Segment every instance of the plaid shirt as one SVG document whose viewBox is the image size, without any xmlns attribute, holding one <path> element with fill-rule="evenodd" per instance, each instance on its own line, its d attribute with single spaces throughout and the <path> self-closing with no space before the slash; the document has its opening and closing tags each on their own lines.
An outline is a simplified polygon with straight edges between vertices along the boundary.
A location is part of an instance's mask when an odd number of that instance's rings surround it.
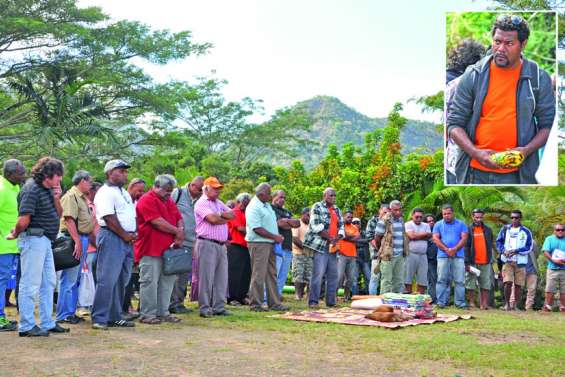
<svg viewBox="0 0 565 377">
<path fill-rule="evenodd" d="M 321 253 L 327 253 L 329 250 L 329 244 L 328 240 L 322 238 L 318 233 L 324 230 L 329 231 L 331 215 L 330 216 L 330 211 L 325 201 L 322 201 L 314 204 L 310 212 L 310 220 L 308 230 L 305 235 L 303 246 Z M 344 236 L 345 236 L 344 226 L 342 214 L 338 207 L 334 206 L 335 211 L 338 218 L 338 234 Z"/>
</svg>

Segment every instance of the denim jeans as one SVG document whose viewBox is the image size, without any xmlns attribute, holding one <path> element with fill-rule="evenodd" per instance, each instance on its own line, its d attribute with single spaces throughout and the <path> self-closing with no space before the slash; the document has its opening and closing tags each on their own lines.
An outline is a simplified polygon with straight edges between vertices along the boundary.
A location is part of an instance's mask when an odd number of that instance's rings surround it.
<svg viewBox="0 0 565 377">
<path fill-rule="evenodd" d="M 369 289 L 369 284 L 371 277 L 371 263 L 362 261 L 358 259 L 356 262 L 357 264 L 356 275 L 353 281 L 352 290 L 352 294 L 355 295 L 359 294 L 359 274 L 363 274 L 364 278 L 365 290 L 367 293 Z"/>
<path fill-rule="evenodd" d="M 371 274 L 369 284 L 369 295 L 376 295 L 379 291 L 380 281 L 381 277 L 381 273 L 376 273 L 374 272 L 378 261 L 377 259 L 372 259 L 370 272 Z"/>
<path fill-rule="evenodd" d="M 465 273 L 465 269 L 464 258 L 438 258 L 437 263 L 438 280 L 436 287 L 438 305 L 443 306 L 448 306 L 450 297 L 450 281 L 453 280 L 455 284 L 455 305 L 461 308 L 467 306 L 465 299 L 465 289 L 464 285 Z"/>
<path fill-rule="evenodd" d="M 55 327 L 55 322 L 52 317 L 53 307 L 53 296 L 56 284 L 56 276 L 54 262 L 50 240 L 44 236 L 39 237 L 35 236 L 20 235 L 18 239 L 18 246 L 20 250 L 20 256 L 21 274 L 18 299 L 20 315 L 19 331 L 23 332 L 31 330 L 35 325 L 34 308 L 35 310 L 35 298 L 39 292 L 39 307 L 40 327 L 44 330 L 48 330 Z"/>
<path fill-rule="evenodd" d="M 313 271 L 308 300 L 310 305 L 318 305 L 323 277 L 326 276 L 326 284 L 327 284 L 325 293 L 326 297 L 325 301 L 327 306 L 332 306 L 336 304 L 337 276 L 337 262 L 336 253 L 326 253 L 314 252 Z"/>
<path fill-rule="evenodd" d="M 291 264 L 293 256 L 292 251 L 282 249 L 283 257 L 277 256 L 276 257 L 277 281 L 277 290 L 280 298 L 282 296 L 282 292 L 287 279 Z"/>
<path fill-rule="evenodd" d="M 338 254 L 337 257 L 338 284 L 338 288 L 341 287 L 346 287 L 352 289 L 353 282 L 357 277 L 357 261 L 356 257 L 351 257 Z"/>
<path fill-rule="evenodd" d="M 18 254 L 11 253 L 9 254 L 0 254 L 0 317 L 5 317 L 4 309 L 5 307 L 5 292 L 9 281 L 12 275 L 12 271 L 14 263 L 14 261 L 18 258 Z"/>
<path fill-rule="evenodd" d="M 68 317 L 74 315 L 77 307 L 78 299 L 78 287 L 81 274 L 82 265 L 86 260 L 88 244 L 88 235 L 81 235 L 80 237 L 82 245 L 82 252 L 79 265 L 66 269 L 62 270 L 59 285 L 58 296 L 56 310 L 56 320 L 59 321 L 63 320 Z"/>
</svg>

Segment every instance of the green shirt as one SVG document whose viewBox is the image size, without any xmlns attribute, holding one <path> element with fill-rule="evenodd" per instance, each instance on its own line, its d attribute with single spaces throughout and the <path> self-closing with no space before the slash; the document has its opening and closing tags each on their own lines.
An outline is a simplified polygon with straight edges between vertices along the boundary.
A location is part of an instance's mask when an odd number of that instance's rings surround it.
<svg viewBox="0 0 565 377">
<path fill-rule="evenodd" d="M 21 186 L 12 184 L 12 183 L 2 176 L 0 176 L 0 254 L 10 254 L 19 253 L 16 240 L 6 240 L 6 237 L 15 226 L 18 216 L 18 210 L 17 197 Z"/>
<path fill-rule="evenodd" d="M 273 234 L 279 234 L 276 215 L 270 203 L 264 203 L 255 196 L 252 199 L 246 208 L 245 214 L 246 218 L 246 233 L 245 240 L 248 242 L 260 242 L 275 243 L 272 239 L 263 238 L 253 231 L 254 228 L 263 228 Z"/>
</svg>

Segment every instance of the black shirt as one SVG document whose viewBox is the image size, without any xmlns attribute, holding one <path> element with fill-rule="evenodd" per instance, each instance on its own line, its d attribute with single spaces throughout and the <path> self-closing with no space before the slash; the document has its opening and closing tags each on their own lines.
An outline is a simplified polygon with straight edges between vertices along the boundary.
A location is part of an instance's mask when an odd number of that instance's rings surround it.
<svg viewBox="0 0 565 377">
<path fill-rule="evenodd" d="M 20 191 L 18 197 L 18 207 L 19 215 L 30 215 L 30 222 L 27 228 L 39 228 L 44 230 L 44 235 L 54 242 L 58 233 L 60 220 L 55 207 L 51 189 L 48 189 L 41 185 L 39 185 L 30 177 Z"/>
<path fill-rule="evenodd" d="M 280 234 L 285 238 L 282 244 L 282 250 L 292 250 L 292 230 L 290 229 L 286 230 L 279 227 L 278 229 Z M 271 205 L 276 215 L 278 221 L 279 219 L 292 218 L 292 213 L 284 208 L 280 208 L 274 205 Z"/>
</svg>

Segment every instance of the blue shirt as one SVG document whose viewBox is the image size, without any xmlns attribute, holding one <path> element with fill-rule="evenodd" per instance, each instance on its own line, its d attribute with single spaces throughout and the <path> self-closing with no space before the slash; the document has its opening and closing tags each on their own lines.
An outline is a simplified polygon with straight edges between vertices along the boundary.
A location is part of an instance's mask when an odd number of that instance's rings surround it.
<svg viewBox="0 0 565 377">
<path fill-rule="evenodd" d="M 443 244 L 449 248 L 454 247 L 461 239 L 461 233 L 468 233 L 468 229 L 466 225 L 462 222 L 456 219 L 455 219 L 450 223 L 444 222 L 444 220 L 441 220 L 434 225 L 433 234 L 439 234 L 441 240 Z M 457 250 L 455 257 L 460 258 L 464 258 L 464 245 L 461 248 Z M 438 258 L 446 258 L 449 256 L 444 251 L 438 248 Z"/>
<path fill-rule="evenodd" d="M 565 251 L 565 237 L 559 238 L 558 239 L 555 235 L 551 235 L 545 239 L 542 249 L 544 252 L 548 252 L 551 255 L 553 255 L 553 252 L 557 249 Z M 565 270 L 565 266 L 556 264 L 548 260 L 548 268 L 554 270 Z"/>
<path fill-rule="evenodd" d="M 262 237 L 256 233 L 252 229 L 261 227 L 273 234 L 279 235 L 276 215 L 270 203 L 261 201 L 260 199 L 254 196 L 246 208 L 245 214 L 246 218 L 246 233 L 245 240 L 248 242 L 256 242 L 273 243 L 273 240 Z"/>
</svg>

